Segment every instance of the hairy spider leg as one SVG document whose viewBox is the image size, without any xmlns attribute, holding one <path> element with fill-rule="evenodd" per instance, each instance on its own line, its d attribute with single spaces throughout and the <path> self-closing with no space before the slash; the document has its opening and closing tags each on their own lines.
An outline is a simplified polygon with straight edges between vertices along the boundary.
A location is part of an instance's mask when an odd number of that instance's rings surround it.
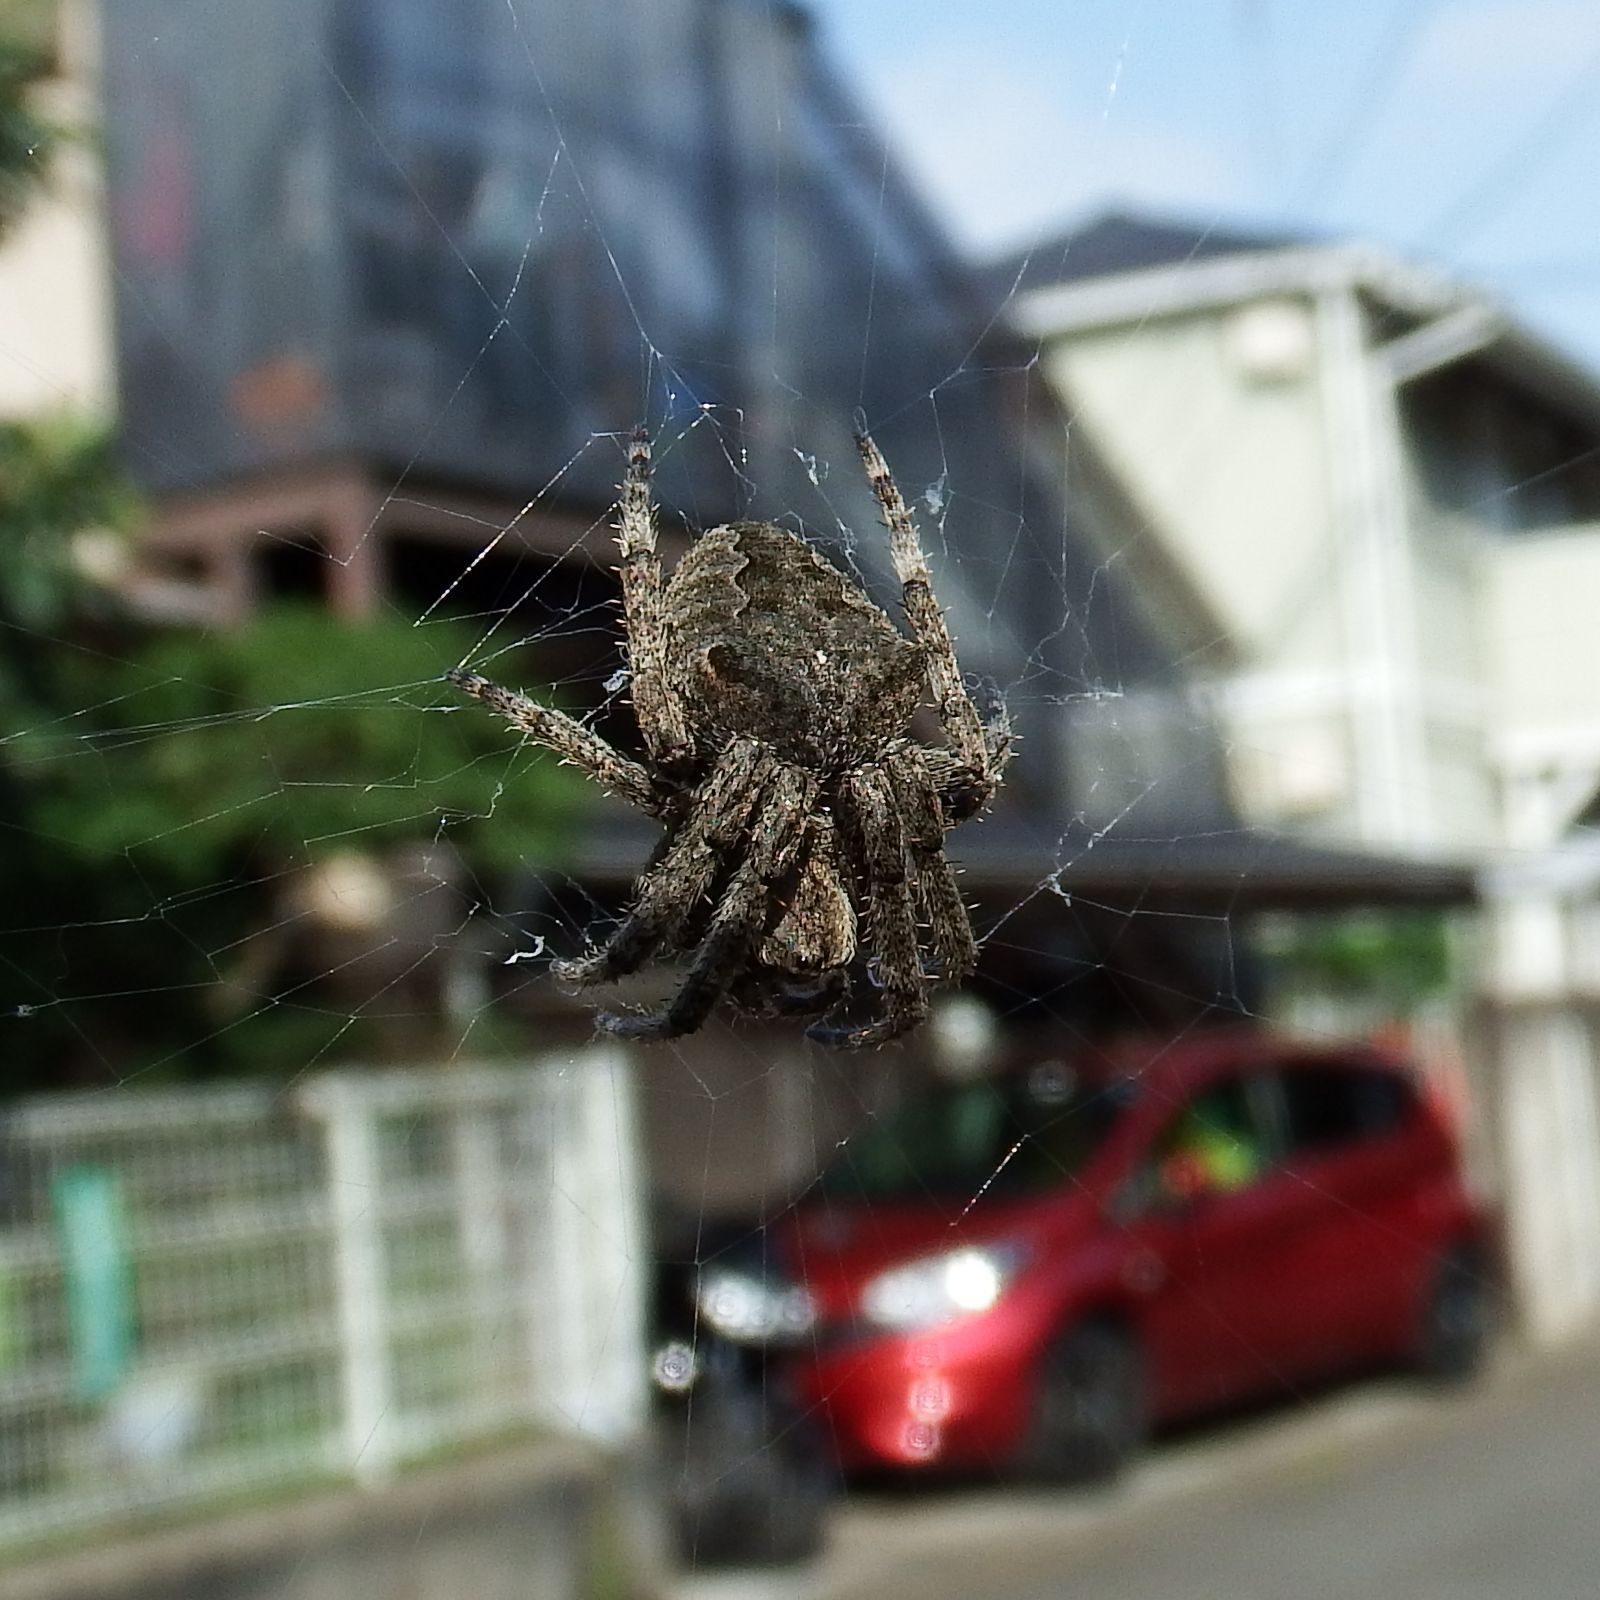
<svg viewBox="0 0 1600 1600">
<path fill-rule="evenodd" d="M 920 747 L 932 777 L 946 831 L 977 815 L 999 785 L 1013 752 L 1014 739 L 1008 718 L 1003 709 L 986 724 L 985 731 L 989 754 L 986 772 L 978 773 L 952 751 L 938 747 Z"/>
<path fill-rule="evenodd" d="M 547 747 L 564 760 L 580 768 L 601 785 L 650 815 L 661 815 L 664 803 L 646 770 L 573 717 L 459 667 L 443 674 L 447 682 L 486 705 L 538 744 Z"/>
<path fill-rule="evenodd" d="M 797 768 L 780 765 L 757 813 L 748 856 L 735 874 L 681 987 L 663 1012 L 621 1015 L 602 1012 L 596 1019 L 601 1030 L 629 1039 L 660 1040 L 682 1036 L 698 1029 L 748 959 L 750 951 L 774 913 L 772 887 L 793 868 L 804 841 L 806 817 L 816 801 L 817 781 Z"/>
<path fill-rule="evenodd" d="M 755 739 L 732 740 L 696 793 L 685 822 L 657 864 L 640 877 L 635 904 L 601 949 L 584 958 L 553 962 L 552 971 L 559 981 L 581 987 L 614 980 L 637 971 L 662 944 L 673 945 L 682 927 L 703 904 L 712 889 L 725 851 L 739 841 L 777 761 Z"/>
<path fill-rule="evenodd" d="M 840 789 L 863 868 L 869 904 L 870 948 L 875 952 L 884 1010 L 876 1020 L 856 1027 L 817 1024 L 806 1031 L 809 1038 L 837 1047 L 856 1048 L 885 1043 L 917 1026 L 927 1015 L 928 1003 L 922 975 L 902 822 L 888 778 L 880 768 L 869 767 L 848 775 Z"/>
<path fill-rule="evenodd" d="M 944 824 L 935 783 L 923 752 L 912 744 L 890 754 L 884 764 L 902 820 L 907 852 L 913 868 L 917 901 L 944 981 L 957 981 L 971 974 L 977 964 L 977 949 L 969 917 L 951 866 L 943 851 Z"/>
<path fill-rule="evenodd" d="M 963 787 L 971 792 L 969 816 L 988 802 L 999 782 L 996 760 L 1003 762 L 1010 734 L 998 729 L 998 749 L 965 687 L 944 616 L 932 589 L 930 575 L 915 523 L 882 454 L 868 433 L 856 435 L 857 446 L 870 484 L 890 534 L 890 558 L 902 585 L 903 603 L 912 632 L 924 653 L 929 688 L 942 726 L 967 771 Z"/>
<path fill-rule="evenodd" d="M 657 518 L 651 492 L 651 445 L 647 429 L 641 424 L 632 434 L 620 496 L 616 532 L 622 558 L 619 569 L 630 660 L 631 692 L 635 717 L 646 744 L 657 765 L 670 775 L 682 774 L 692 763 L 694 750 L 684 706 L 665 672 L 664 653 L 666 636 L 662 572 L 657 549 Z"/>
</svg>

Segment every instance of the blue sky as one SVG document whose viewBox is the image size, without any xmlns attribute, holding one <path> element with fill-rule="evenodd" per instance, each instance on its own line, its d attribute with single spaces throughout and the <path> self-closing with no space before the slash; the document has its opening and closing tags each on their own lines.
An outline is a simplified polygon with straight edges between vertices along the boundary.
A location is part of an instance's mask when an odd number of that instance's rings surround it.
<svg viewBox="0 0 1600 1600">
<path fill-rule="evenodd" d="M 888 129 L 907 165 L 959 241 L 976 251 L 1022 246 L 1102 204 L 1118 200 L 1220 222 L 1252 222 L 1371 240 L 1458 274 L 1494 292 L 1527 321 L 1600 370 L 1600 0 L 990 0 L 809 0 L 828 53 Z"/>
</svg>

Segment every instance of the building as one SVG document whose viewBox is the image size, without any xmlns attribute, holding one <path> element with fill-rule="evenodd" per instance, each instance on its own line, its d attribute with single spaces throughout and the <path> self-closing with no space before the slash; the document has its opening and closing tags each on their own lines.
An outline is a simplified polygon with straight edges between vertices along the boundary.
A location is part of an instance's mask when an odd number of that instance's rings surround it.
<svg viewBox="0 0 1600 1600">
<path fill-rule="evenodd" d="M 1600 1123 L 1596 1113 L 1597 869 L 1589 828 L 1600 787 L 1600 651 L 1591 613 L 1600 585 L 1600 382 L 1471 287 L 1365 246 L 1245 233 L 1113 213 L 993 271 L 995 287 L 1016 290 L 1012 321 L 1040 344 L 1057 398 L 1128 488 L 1148 541 L 1178 570 L 1186 603 L 1166 608 L 1220 720 L 1241 812 L 1255 825 L 1323 842 L 1480 863 L 1495 909 L 1477 997 L 1488 1026 L 1470 1030 L 1496 1068 L 1488 1095 L 1530 1320 L 1555 1332 L 1600 1308 Z"/>
<path fill-rule="evenodd" d="M 1147 546 L 1115 474 L 1078 442 L 1070 495 L 1062 495 L 1063 428 L 1026 345 L 992 323 L 991 306 L 831 72 L 802 9 L 725 0 L 623 1 L 573 14 L 479 0 L 457 7 L 298 0 L 196 13 L 169 0 L 126 0 L 105 10 L 100 54 L 122 442 L 153 509 L 132 591 L 152 615 L 236 626 L 274 597 L 318 598 L 339 614 L 461 615 L 526 644 L 497 674 L 551 683 L 625 742 L 608 518 L 625 430 L 647 417 L 662 442 L 659 494 L 691 526 L 749 514 L 801 523 L 888 600 L 893 586 L 848 436 L 859 405 L 921 508 L 965 667 L 1008 701 L 1024 743 L 999 810 L 955 841 L 989 946 L 977 987 L 1009 1027 L 1035 1022 L 1074 1037 L 1109 1029 L 1174 1027 L 1250 1005 L 1245 939 L 1229 919 L 1275 905 L 1458 901 L 1470 888 L 1460 871 L 1301 848 L 1237 825 L 1217 737 L 1184 664 L 1202 603 L 1173 565 Z M 680 1052 L 653 1052 L 645 1081 L 657 1176 L 697 1211 L 804 1182 L 880 1067 L 824 1061 L 788 1033 L 714 1028 Z M 588 1015 L 515 963 L 517 914 L 557 901 L 572 939 L 619 907 L 652 842 L 634 816 L 598 805 L 572 878 L 498 890 L 487 939 L 473 1003 L 502 1005 L 550 1038 L 586 1036 Z"/>
<path fill-rule="evenodd" d="M 1366 247 L 1221 232 L 1113 214 L 994 272 L 994 282 L 1019 280 L 1013 320 L 1045 345 L 1049 376 L 1141 509 L 1148 538 L 1176 565 L 1201 604 L 1191 612 L 1189 661 L 1222 715 L 1239 805 L 1252 822 L 1309 836 L 1419 854 L 1535 848 L 1556 840 L 1600 787 L 1600 679 L 1582 598 L 1600 575 L 1600 382 L 1468 287 Z"/>
</svg>

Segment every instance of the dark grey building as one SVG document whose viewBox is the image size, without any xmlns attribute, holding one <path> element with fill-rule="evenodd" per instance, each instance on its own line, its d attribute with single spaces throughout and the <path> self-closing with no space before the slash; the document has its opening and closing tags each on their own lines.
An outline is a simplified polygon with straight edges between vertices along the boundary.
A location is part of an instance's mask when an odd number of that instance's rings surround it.
<svg viewBox="0 0 1600 1600">
<path fill-rule="evenodd" d="M 1004 1012 L 1081 1026 L 1160 1024 L 1238 1002 L 1232 942 L 1222 921 L 1147 914 L 1293 900 L 1329 877 L 1271 842 L 1234 833 L 1214 735 L 1190 700 L 1164 618 L 1176 602 L 1128 552 L 1142 549 L 1137 515 L 1079 437 L 1068 482 L 1061 415 L 999 318 L 1003 298 L 959 262 L 862 113 L 831 72 L 800 7 L 743 0 L 617 0 L 567 7 L 512 0 L 260 0 L 237 6 L 122 0 L 106 7 L 106 109 L 123 423 L 129 462 L 157 503 L 149 559 L 223 618 L 242 616 L 265 593 L 315 590 L 352 615 L 389 600 L 415 616 L 446 595 L 467 610 L 515 609 L 513 635 L 535 639 L 524 676 L 558 678 L 599 705 L 614 661 L 594 609 L 614 596 L 606 514 L 622 464 L 618 440 L 642 417 L 657 433 L 660 497 L 692 528 L 742 514 L 798 521 L 889 600 L 884 544 L 849 439 L 859 409 L 921 511 L 936 576 L 967 669 L 1010 702 L 1023 750 L 996 815 L 953 840 L 984 929 L 1004 924 L 980 974 Z M 618 899 L 646 854 L 647 840 L 596 822 L 583 892 Z M 562 619 L 588 618 L 575 644 Z"/>
<path fill-rule="evenodd" d="M 343 564 L 327 573 L 336 600 L 359 607 L 394 577 L 391 545 L 429 533 L 392 504 L 397 484 L 518 504 L 538 497 L 522 531 L 558 556 L 611 500 L 621 460 L 613 438 L 644 416 L 661 437 L 660 495 L 698 526 L 738 514 L 798 518 L 825 542 L 855 528 L 851 557 L 874 583 L 887 567 L 849 443 L 853 414 L 864 411 L 909 492 L 928 490 L 940 585 L 968 666 L 1013 696 L 1029 744 L 1018 778 L 1048 805 L 1059 795 L 1058 742 L 1074 695 L 1173 679 L 1172 666 L 1133 594 L 1061 502 L 1048 399 L 993 322 L 996 309 L 958 262 L 862 114 L 828 70 L 800 8 L 735 0 L 619 0 L 577 8 L 482 0 L 262 0 L 248 7 L 194 7 L 175 0 L 122 0 L 106 9 L 107 114 L 124 430 L 130 466 L 164 505 L 167 546 L 212 573 L 238 606 L 283 577 L 283 549 L 257 549 L 257 571 L 239 573 L 239 541 L 277 520 Z M 1224 804 L 1184 711 L 1161 732 L 1182 767 L 1184 814 L 1220 821 Z M 1108 817 L 1130 799 L 1102 769 L 1092 792 Z M 1148 751 L 1129 780 L 1151 788 Z"/>
</svg>

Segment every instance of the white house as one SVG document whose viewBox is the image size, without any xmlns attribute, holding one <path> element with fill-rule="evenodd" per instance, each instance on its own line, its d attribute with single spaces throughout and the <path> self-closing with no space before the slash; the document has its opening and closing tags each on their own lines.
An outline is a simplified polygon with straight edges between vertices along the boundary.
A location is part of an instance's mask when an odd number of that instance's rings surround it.
<svg viewBox="0 0 1600 1600">
<path fill-rule="evenodd" d="M 1190 618 L 1189 659 L 1213 696 L 1229 743 L 1232 783 L 1247 819 L 1278 831 L 1422 856 L 1467 856 L 1479 864 L 1493 946 L 1480 981 L 1489 1028 L 1473 1033 L 1494 1066 L 1488 1100 L 1523 1308 L 1535 1331 L 1556 1334 L 1600 1309 L 1600 1125 L 1596 1090 L 1600 1005 L 1600 859 L 1589 830 L 1600 778 L 1600 381 L 1473 288 L 1368 246 L 1265 237 L 1112 214 L 994 271 L 1069 413 L 1123 479 L 1157 545 L 1201 602 L 1173 614 Z"/>
</svg>

